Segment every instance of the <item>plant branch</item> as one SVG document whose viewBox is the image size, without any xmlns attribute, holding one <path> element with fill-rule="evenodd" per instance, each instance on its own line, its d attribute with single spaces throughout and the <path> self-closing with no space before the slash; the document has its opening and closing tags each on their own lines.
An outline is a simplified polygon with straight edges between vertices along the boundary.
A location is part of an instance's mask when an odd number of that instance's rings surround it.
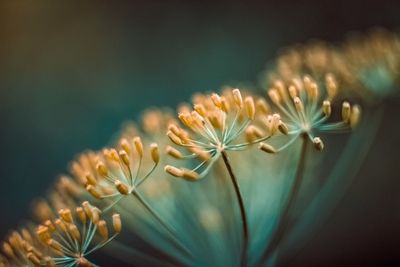
<svg viewBox="0 0 400 267">
<path fill-rule="evenodd" d="M 241 258 L 241 265 L 242 267 L 247 266 L 247 254 L 249 239 L 249 233 L 247 219 L 246 212 L 243 199 L 238 182 L 237 181 L 235 174 L 234 174 L 228 158 L 225 152 L 223 150 L 222 152 L 222 157 L 229 174 L 230 177 L 235 190 L 235 192 L 240 210 L 241 220 L 242 220 L 243 234 L 243 242 Z"/>
</svg>

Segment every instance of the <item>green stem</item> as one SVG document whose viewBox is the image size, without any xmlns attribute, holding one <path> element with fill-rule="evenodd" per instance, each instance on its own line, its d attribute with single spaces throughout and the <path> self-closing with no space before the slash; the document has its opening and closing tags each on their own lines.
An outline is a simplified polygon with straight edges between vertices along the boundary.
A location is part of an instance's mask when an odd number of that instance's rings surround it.
<svg viewBox="0 0 400 267">
<path fill-rule="evenodd" d="M 284 236 L 284 235 L 289 223 L 289 215 L 292 208 L 297 198 L 300 189 L 304 174 L 305 164 L 307 151 L 308 141 L 308 135 L 302 135 L 302 145 L 300 155 L 300 157 L 291 190 L 289 194 L 289 197 L 285 207 L 280 216 L 278 222 L 278 226 L 274 233 L 268 246 L 262 257 L 261 262 L 263 263 L 270 258 L 271 254 L 276 250 Z"/>
<path fill-rule="evenodd" d="M 240 189 L 240 188 L 235 175 L 234 174 L 228 158 L 224 150 L 221 154 L 224 162 L 227 169 L 233 185 L 234 186 L 235 192 L 240 210 L 241 220 L 242 220 L 243 232 L 243 242 L 241 258 L 241 265 L 242 267 L 247 266 L 247 254 L 249 239 L 249 233 L 247 219 L 246 212 L 242 195 Z"/>
</svg>

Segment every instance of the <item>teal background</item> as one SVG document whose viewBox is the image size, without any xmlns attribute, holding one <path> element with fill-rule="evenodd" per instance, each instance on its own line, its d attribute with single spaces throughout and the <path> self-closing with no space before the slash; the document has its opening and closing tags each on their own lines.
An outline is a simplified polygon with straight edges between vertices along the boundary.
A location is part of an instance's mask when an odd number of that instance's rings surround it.
<svg viewBox="0 0 400 267">
<path fill-rule="evenodd" d="M 256 88 L 259 74 L 284 46 L 317 38 L 335 42 L 342 41 L 349 31 L 363 31 L 377 25 L 396 30 L 400 26 L 399 3 L 392 1 L 150 1 L 27 1 L 0 1 L 0 210 L 3 214 L 0 223 L 0 232 L 2 236 L 12 227 L 29 216 L 30 201 L 43 194 L 59 173 L 65 172 L 69 161 L 81 150 L 100 148 L 108 142 L 124 120 L 138 118 L 140 111 L 150 106 L 175 106 L 182 101 L 188 100 L 194 91 L 217 90 L 223 85 L 245 84 Z M 394 98 L 389 105 L 390 115 L 385 117 L 383 129 L 373 148 L 376 153 L 369 155 L 367 161 L 344 200 L 335 211 L 331 219 L 294 259 L 288 259 L 287 266 L 397 266 L 400 262 L 400 188 L 398 159 L 399 137 L 399 100 Z"/>
</svg>

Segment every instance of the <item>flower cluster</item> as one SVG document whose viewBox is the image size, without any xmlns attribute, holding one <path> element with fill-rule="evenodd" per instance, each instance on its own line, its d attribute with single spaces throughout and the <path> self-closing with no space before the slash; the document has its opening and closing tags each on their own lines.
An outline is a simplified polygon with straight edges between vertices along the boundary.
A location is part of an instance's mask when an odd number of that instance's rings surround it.
<svg viewBox="0 0 400 267">
<path fill-rule="evenodd" d="M 276 61 L 276 68 L 268 71 L 267 79 L 269 83 L 277 79 L 281 79 L 286 82 L 301 75 L 309 74 L 319 81 L 323 80 L 326 73 L 333 73 L 337 78 L 346 90 L 343 93 L 350 96 L 355 95 L 363 97 L 368 102 L 378 102 L 381 98 L 394 94 L 400 71 L 400 39 L 398 35 L 387 31 L 383 29 L 374 29 L 366 35 L 353 35 L 339 46 L 333 46 L 321 41 L 314 41 L 305 45 L 297 45 L 289 48 L 279 55 Z"/>
<path fill-rule="evenodd" d="M 274 152 L 278 152 L 292 144 L 299 136 L 307 136 L 314 144 L 317 150 L 322 150 L 324 146 L 322 139 L 313 134 L 317 132 L 324 133 L 331 133 L 344 132 L 349 130 L 357 125 L 362 111 L 358 105 L 351 106 L 347 101 L 342 102 L 341 121 L 337 122 L 328 122 L 332 112 L 331 104 L 337 93 L 338 86 L 335 77 L 331 74 L 327 74 L 324 85 L 319 86 L 310 76 L 304 76 L 303 79 L 293 79 L 288 86 L 280 80 L 275 81 L 272 88 L 268 89 L 268 95 L 273 103 L 283 115 L 289 128 L 288 135 L 293 136 L 284 146 L 277 150 L 271 150 Z"/>
<path fill-rule="evenodd" d="M 122 225 L 119 213 L 112 215 L 112 224 L 114 233 L 111 236 L 106 221 L 101 218 L 99 209 L 85 201 L 82 206 L 76 207 L 74 213 L 68 208 L 59 210 L 56 218 L 47 220 L 37 226 L 35 232 L 31 229 L 24 228 L 20 231 L 15 231 L 11 233 L 7 241 L 3 242 L 3 250 L 7 258 L 3 263 L 7 266 L 78 266 L 92 267 L 96 265 L 89 260 L 88 256 L 101 248 L 111 241 L 121 232 Z"/>
<path fill-rule="evenodd" d="M 181 177 L 187 180 L 194 181 L 203 178 L 209 171 L 224 151 L 240 151 L 252 145 L 264 142 L 279 131 L 287 135 L 287 127 L 278 114 L 270 114 L 270 110 L 266 101 L 260 97 L 247 96 L 243 99 L 239 89 L 225 90 L 221 96 L 215 93 L 210 95 L 196 95 L 194 99 L 193 111 L 186 106 L 182 107 L 178 116 L 181 121 L 189 130 L 188 131 L 175 124 L 169 124 L 167 135 L 174 144 L 186 150 L 185 154 L 171 146 L 166 147 L 166 153 L 177 159 L 187 159 L 196 158 L 200 160 L 200 163 L 192 169 L 178 168 L 168 165 L 165 167 L 165 171 L 176 177 Z M 260 127 L 254 125 L 261 120 Z"/>
<path fill-rule="evenodd" d="M 106 246 L 117 261 L 115 265 L 154 266 L 271 266 L 277 263 L 293 228 L 300 222 L 304 211 L 316 201 L 318 192 L 326 188 L 317 171 L 331 151 L 318 152 L 324 149 L 325 133 L 348 133 L 360 123 L 361 109 L 350 97 L 354 92 L 348 88 L 362 87 L 367 90 L 369 71 L 391 77 L 399 71 L 398 51 L 400 46 L 397 37 L 380 33 L 364 40 L 340 47 L 319 43 L 289 50 L 278 58 L 276 69 L 269 73 L 267 90 L 259 94 L 235 88 L 224 89 L 221 93 L 197 94 L 193 96 L 192 105 L 180 105 L 177 116 L 165 109 L 145 111 L 141 124 L 127 123 L 111 146 L 95 151 L 87 151 L 79 155 L 70 165 L 70 174 L 61 176 L 46 198 L 36 202 L 34 209 L 35 218 L 17 231 L 12 231 L 1 245 L 0 266 L 96 266 L 94 252 Z M 324 178 L 331 167 L 330 163 L 324 166 Z M 321 160 L 308 164 L 312 156 Z M 378 88 L 386 87 L 381 82 L 372 86 Z M 306 187 L 315 180 L 313 191 Z M 124 221 L 124 234 L 116 238 L 120 232 Z"/>
<path fill-rule="evenodd" d="M 71 166 L 71 171 L 78 181 L 84 184 L 87 191 L 96 199 L 112 199 L 111 206 L 114 205 L 126 195 L 135 194 L 137 189 L 154 171 L 160 160 L 158 145 L 155 143 L 150 144 L 149 149 L 149 154 L 153 165 L 148 169 L 142 170 L 143 165 L 149 166 L 149 160 L 145 152 L 144 146 L 140 137 L 135 135 L 129 142 L 125 137 L 119 141 L 119 145 L 115 148 L 106 148 L 99 152 L 89 152 L 80 155 L 77 161 L 73 162 Z"/>
</svg>

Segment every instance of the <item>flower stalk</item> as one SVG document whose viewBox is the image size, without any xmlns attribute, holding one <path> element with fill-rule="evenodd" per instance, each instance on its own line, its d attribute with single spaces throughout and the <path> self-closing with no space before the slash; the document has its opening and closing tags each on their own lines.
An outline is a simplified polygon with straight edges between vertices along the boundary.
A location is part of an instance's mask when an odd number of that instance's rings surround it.
<svg viewBox="0 0 400 267">
<path fill-rule="evenodd" d="M 228 157 L 226 153 L 226 152 L 223 151 L 221 152 L 224 163 L 227 169 L 233 185 L 235 190 L 235 192 L 240 210 L 241 219 L 242 223 L 243 235 L 243 243 L 241 255 L 241 265 L 242 267 L 247 266 L 247 254 L 249 239 L 249 234 L 247 218 L 245 207 L 243 199 L 237 179 L 230 164 Z"/>
</svg>

